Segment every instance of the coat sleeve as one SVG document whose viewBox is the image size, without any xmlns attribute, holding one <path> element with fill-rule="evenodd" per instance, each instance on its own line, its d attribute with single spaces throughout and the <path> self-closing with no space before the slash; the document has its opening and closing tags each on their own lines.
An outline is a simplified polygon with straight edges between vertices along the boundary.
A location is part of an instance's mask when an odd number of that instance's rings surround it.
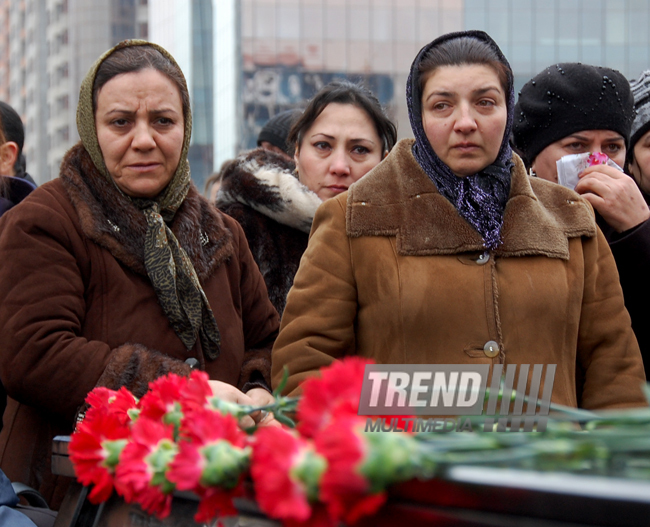
<svg viewBox="0 0 650 527">
<path fill-rule="evenodd" d="M 629 312 L 632 322 L 632 327 L 636 334 L 646 369 L 646 378 L 650 369 L 650 323 L 648 323 L 648 302 L 650 295 L 650 219 L 630 231 L 619 235 L 614 234 L 609 240 L 609 244 L 615 259 L 620 279 L 626 306 Z"/>
<path fill-rule="evenodd" d="M 283 314 L 279 337 L 274 347 L 272 373 L 274 389 L 282 381 L 284 367 L 288 369 L 289 376 L 284 392 L 295 394 L 300 384 L 308 377 L 315 374 L 319 368 L 331 364 L 334 360 L 355 352 L 355 322 L 357 314 L 357 292 L 349 239 L 346 233 L 345 216 L 345 200 L 338 198 L 325 201 L 319 208 L 314 219 L 308 247 L 304 254 L 287 299 L 287 304 Z"/>
<path fill-rule="evenodd" d="M 235 220 L 230 219 L 228 225 L 234 235 L 235 242 L 238 249 L 238 257 L 240 269 L 240 285 L 242 308 L 242 315 L 245 344 L 245 354 L 239 379 L 238 386 L 244 392 L 256 387 L 271 388 L 271 350 L 278 334 L 279 322 L 279 317 L 269 298 L 264 280 L 252 255 L 242 228 Z"/>
<path fill-rule="evenodd" d="M 578 386 L 579 405 L 588 409 L 620 408 L 647 404 L 640 388 L 645 379 L 643 365 L 637 341 L 631 327 L 629 315 L 625 307 L 615 262 L 604 236 L 599 228 L 597 236 L 582 240 L 584 263 L 584 290 L 579 333 L 577 375 L 582 380 Z"/>
<path fill-rule="evenodd" d="M 66 207 L 61 204 L 62 196 L 44 187 L 34 192 L 27 201 L 4 216 L 0 223 L 0 375 L 9 397 L 71 422 L 86 396 L 99 382 L 114 389 L 124 384 L 135 393 L 142 393 L 150 380 L 171 371 L 181 374 L 191 371 L 183 362 L 138 345 L 126 344 L 113 350 L 104 342 L 89 340 L 82 336 L 86 310 L 86 280 L 91 266 L 86 245 L 87 241 L 75 227 Z"/>
</svg>

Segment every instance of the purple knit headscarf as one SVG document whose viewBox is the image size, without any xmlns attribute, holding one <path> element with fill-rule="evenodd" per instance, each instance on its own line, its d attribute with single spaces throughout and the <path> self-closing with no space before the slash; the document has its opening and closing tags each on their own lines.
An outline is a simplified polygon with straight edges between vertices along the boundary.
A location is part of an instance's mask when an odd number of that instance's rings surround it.
<svg viewBox="0 0 650 527">
<path fill-rule="evenodd" d="M 454 205 L 460 215 L 482 235 L 486 249 L 495 249 L 501 242 L 501 230 L 504 212 L 510 189 L 510 172 L 513 165 L 511 160 L 512 152 L 509 141 L 513 120 L 514 103 L 515 103 L 512 72 L 510 66 L 497 45 L 485 32 L 475 30 L 445 34 L 422 48 L 412 64 L 407 84 L 407 103 L 410 120 L 415 139 L 412 151 L 416 160 L 437 187 L 438 191 Z M 446 41 L 464 37 L 474 38 L 484 42 L 494 49 L 500 61 L 507 67 L 509 90 L 507 97 L 507 124 L 497 158 L 493 163 L 476 174 L 464 177 L 457 177 L 451 170 L 435 153 L 425 133 L 422 122 L 419 64 L 430 49 Z"/>
</svg>

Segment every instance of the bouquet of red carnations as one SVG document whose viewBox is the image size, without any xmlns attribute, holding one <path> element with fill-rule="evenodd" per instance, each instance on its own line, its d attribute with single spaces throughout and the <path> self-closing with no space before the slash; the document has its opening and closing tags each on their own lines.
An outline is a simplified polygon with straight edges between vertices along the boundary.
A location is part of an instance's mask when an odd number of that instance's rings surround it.
<svg viewBox="0 0 650 527">
<path fill-rule="evenodd" d="M 303 395 L 296 409 L 298 426 L 261 426 L 248 433 L 239 427 L 238 421 L 243 415 L 261 410 L 273 411 L 280 421 L 290 423 L 283 412 L 292 407 L 292 400 L 279 397 L 275 405 L 262 408 L 245 407 L 223 401 L 214 396 L 205 373 L 196 371 L 188 377 L 170 375 L 153 381 L 146 395 L 138 400 L 125 388 L 116 391 L 97 387 L 86 398 L 88 409 L 72 436 L 69 450 L 78 480 L 85 485 L 94 485 L 88 499 L 94 503 L 106 501 L 114 490 L 129 503 L 138 503 L 144 510 L 161 518 L 170 514 L 173 491 L 192 491 L 201 498 L 195 518 L 196 522 L 209 522 L 218 517 L 236 514 L 232 499 L 244 493 L 244 481 L 252 479 L 256 502 L 262 511 L 288 525 L 335 525 L 342 521 L 351 524 L 363 516 L 375 512 L 385 500 L 385 489 L 389 484 L 414 478 L 427 465 L 421 444 L 408 433 L 365 432 L 366 418 L 358 416 L 357 412 L 366 361 L 354 357 L 337 363 L 303 384 Z"/>
</svg>

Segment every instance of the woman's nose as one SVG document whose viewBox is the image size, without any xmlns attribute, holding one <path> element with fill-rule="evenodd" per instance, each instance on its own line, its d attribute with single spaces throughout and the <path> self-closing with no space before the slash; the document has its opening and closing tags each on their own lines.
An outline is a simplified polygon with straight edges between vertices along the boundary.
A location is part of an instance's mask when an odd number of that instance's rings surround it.
<svg viewBox="0 0 650 527">
<path fill-rule="evenodd" d="M 132 143 L 133 148 L 140 150 L 149 150 L 156 147 L 156 143 L 154 139 L 152 130 L 148 125 L 148 123 L 141 122 L 136 124 L 134 131 L 134 135 Z"/>
<path fill-rule="evenodd" d="M 349 159 L 346 152 L 342 149 L 334 149 L 330 158 L 330 173 L 340 176 L 346 176 L 350 174 L 350 164 Z"/>
<path fill-rule="evenodd" d="M 477 127 L 476 121 L 469 105 L 467 104 L 460 104 L 457 109 L 457 116 L 456 120 L 454 124 L 454 130 L 460 133 L 466 134 L 473 132 Z"/>
</svg>

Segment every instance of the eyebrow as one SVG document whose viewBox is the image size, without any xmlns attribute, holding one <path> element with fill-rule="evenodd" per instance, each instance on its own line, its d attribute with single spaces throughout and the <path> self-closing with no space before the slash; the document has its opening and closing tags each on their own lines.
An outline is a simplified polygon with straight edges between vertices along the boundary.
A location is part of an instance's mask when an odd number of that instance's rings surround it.
<svg viewBox="0 0 650 527">
<path fill-rule="evenodd" d="M 375 142 L 368 138 L 353 138 L 348 140 L 350 142 L 356 143 L 361 142 L 368 142 L 374 145 L 376 143 Z M 318 132 L 310 136 L 310 140 L 316 137 L 317 136 L 322 136 L 330 140 L 336 140 L 336 137 L 320 132 Z"/>
<path fill-rule="evenodd" d="M 569 139 L 571 138 L 587 142 L 591 140 L 590 138 L 579 133 L 574 133 L 574 134 L 567 135 L 565 139 Z M 615 135 L 607 137 L 603 140 L 607 141 L 623 141 L 625 140 L 623 136 L 617 133 L 612 131 Z"/>
<path fill-rule="evenodd" d="M 479 88 L 471 92 L 474 95 L 483 95 L 488 92 L 495 91 L 501 94 L 502 90 L 497 86 L 487 86 L 485 87 Z M 443 97 L 452 97 L 456 95 L 456 92 L 454 92 L 443 90 L 435 91 L 429 94 L 429 96 L 424 100 L 428 100 L 435 95 Z"/>
<path fill-rule="evenodd" d="M 104 114 L 108 116 L 115 114 L 128 115 L 132 115 L 136 113 L 135 111 L 125 109 L 121 108 L 115 108 Z M 159 109 L 148 111 L 148 114 L 153 115 L 157 115 L 169 113 L 179 113 L 172 108 L 163 108 Z"/>
</svg>

